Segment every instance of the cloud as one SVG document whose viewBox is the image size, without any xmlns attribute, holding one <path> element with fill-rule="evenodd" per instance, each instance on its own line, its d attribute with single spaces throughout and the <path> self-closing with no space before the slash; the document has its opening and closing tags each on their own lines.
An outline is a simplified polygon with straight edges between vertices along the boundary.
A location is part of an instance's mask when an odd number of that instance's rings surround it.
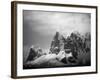
<svg viewBox="0 0 100 80">
<path fill-rule="evenodd" d="M 90 23 L 91 25 L 90 20 L 90 14 L 88 13 L 64 13 L 58 12 L 60 13 L 56 12 L 48 12 L 44 11 L 46 12 L 42 11 L 29 11 L 25 10 L 24 13 L 24 21 L 28 23 L 30 28 L 34 31 L 40 33 L 42 35 L 52 35 L 57 31 L 61 32 L 62 34 L 66 33 L 67 34 L 71 33 L 73 31 L 79 31 L 81 33 L 90 32 L 90 25 L 91 27 Z"/>
</svg>

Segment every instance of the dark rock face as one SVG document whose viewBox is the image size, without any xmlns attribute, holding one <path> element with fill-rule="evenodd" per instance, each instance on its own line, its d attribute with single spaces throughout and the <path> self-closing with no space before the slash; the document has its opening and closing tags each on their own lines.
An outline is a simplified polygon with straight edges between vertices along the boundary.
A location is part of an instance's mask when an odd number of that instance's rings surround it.
<svg viewBox="0 0 100 80">
<path fill-rule="evenodd" d="M 27 59 L 26 62 L 29 61 L 30 61 L 34 60 L 43 55 L 44 55 L 42 49 L 41 48 L 37 49 L 33 47 L 31 47 L 29 51 L 29 54 Z"/>
<path fill-rule="evenodd" d="M 85 33 L 87 34 L 82 35 L 78 32 L 73 32 L 68 36 L 66 38 L 58 32 L 57 31 L 51 43 L 51 45 L 50 52 L 54 54 L 58 54 L 62 49 L 64 51 L 66 49 L 71 49 L 73 57 L 76 59 L 78 59 L 80 65 L 81 64 L 86 64 L 87 66 L 87 62 L 89 66 L 90 64 L 90 60 L 91 46 L 91 37 L 90 33 Z M 71 58 L 70 61 L 72 61 L 73 62 Z"/>
<path fill-rule="evenodd" d="M 66 39 L 58 32 L 57 31 L 51 43 L 51 45 L 50 52 L 58 54 L 60 50 L 62 50 L 64 46 L 64 40 L 62 39 Z"/>
<path fill-rule="evenodd" d="M 30 48 L 29 55 L 27 59 L 27 61 L 31 61 L 34 60 L 34 59 L 37 55 L 37 53 L 34 48 Z"/>
</svg>

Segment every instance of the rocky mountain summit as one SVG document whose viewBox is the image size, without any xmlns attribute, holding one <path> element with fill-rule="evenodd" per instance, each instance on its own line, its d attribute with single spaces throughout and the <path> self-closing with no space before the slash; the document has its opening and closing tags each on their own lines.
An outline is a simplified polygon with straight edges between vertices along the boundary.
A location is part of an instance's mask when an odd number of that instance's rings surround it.
<svg viewBox="0 0 100 80">
<path fill-rule="evenodd" d="M 27 62 L 24 66 L 24 68 L 35 68 L 50 67 L 65 66 L 90 66 L 91 64 L 91 60 L 90 62 L 91 58 L 90 56 L 91 54 L 91 37 L 90 33 L 85 33 L 87 34 L 82 35 L 78 32 L 72 32 L 69 36 L 65 37 L 61 34 L 58 32 L 56 32 L 54 36 L 52 41 L 51 41 L 49 53 L 44 53 L 42 49 L 37 49 L 37 50 L 34 48 L 30 48 L 30 52 L 26 62 Z M 73 62 L 71 59 L 70 61 L 72 61 L 71 63 L 65 64 L 61 62 L 56 59 L 57 56 L 55 55 L 57 55 L 61 52 L 59 51 L 65 51 L 67 48 L 67 50 L 70 49 L 72 54 L 72 55 L 75 60 L 77 60 L 77 63 L 73 63 Z"/>
<path fill-rule="evenodd" d="M 57 31 L 51 43 L 51 46 L 50 51 L 53 53 L 57 53 L 55 54 L 59 53 L 59 51 L 67 49 L 71 49 L 74 57 L 77 58 L 78 58 L 78 53 L 80 55 L 81 54 L 90 53 L 91 43 L 91 38 L 90 33 L 85 33 L 87 34 L 82 35 L 78 32 L 74 32 L 69 35 L 71 36 L 65 37 L 58 32 Z"/>
</svg>

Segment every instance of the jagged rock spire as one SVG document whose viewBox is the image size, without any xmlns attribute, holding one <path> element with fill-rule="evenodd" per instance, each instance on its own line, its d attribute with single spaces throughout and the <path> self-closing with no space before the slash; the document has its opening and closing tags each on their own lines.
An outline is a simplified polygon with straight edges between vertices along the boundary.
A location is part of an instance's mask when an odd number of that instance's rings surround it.
<svg viewBox="0 0 100 80">
<path fill-rule="evenodd" d="M 56 34 L 54 36 L 53 41 L 52 39 L 51 45 L 50 52 L 54 53 L 58 53 L 62 48 L 63 50 L 64 42 L 62 42 L 66 39 L 58 32 L 56 32 Z"/>
</svg>

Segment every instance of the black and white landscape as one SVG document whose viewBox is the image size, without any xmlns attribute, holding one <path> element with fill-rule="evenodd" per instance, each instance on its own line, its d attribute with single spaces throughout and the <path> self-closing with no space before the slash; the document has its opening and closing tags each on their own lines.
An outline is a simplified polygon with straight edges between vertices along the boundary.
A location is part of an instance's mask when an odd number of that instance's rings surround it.
<svg viewBox="0 0 100 80">
<path fill-rule="evenodd" d="M 88 13 L 83 13 L 67 12 L 63 12 L 43 11 L 27 10 L 23 10 L 23 69 L 28 69 L 43 68 L 47 68 L 62 67 L 66 67 L 85 66 L 91 66 L 91 15 Z"/>
</svg>

